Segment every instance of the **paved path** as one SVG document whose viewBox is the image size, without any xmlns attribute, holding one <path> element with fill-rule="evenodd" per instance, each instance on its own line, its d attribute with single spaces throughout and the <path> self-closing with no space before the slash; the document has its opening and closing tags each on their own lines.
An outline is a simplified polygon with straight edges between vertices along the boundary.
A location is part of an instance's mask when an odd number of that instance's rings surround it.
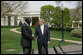
<svg viewBox="0 0 83 55">
<path fill-rule="evenodd" d="M 80 44 L 82 44 L 82 42 L 80 41 L 69 40 L 65 40 L 65 42 L 70 42 Z M 55 38 L 50 38 L 53 40 L 57 40 L 61 41 L 63 39 Z"/>
<path fill-rule="evenodd" d="M 82 42 L 80 41 L 69 40 L 65 40 L 66 42 L 70 42 L 80 44 L 82 44 Z M 10 29 L 10 31 L 15 32 L 20 34 L 22 33 L 16 30 L 17 29 L 19 28 L 12 28 L 14 29 Z M 61 39 L 57 38 L 50 38 L 53 40 L 57 40 L 61 41 Z"/>
<path fill-rule="evenodd" d="M 65 53 L 66 54 L 82 54 L 82 45 L 80 44 L 73 44 L 75 45 L 71 45 L 61 46 L 61 47 Z M 53 48 L 49 48 L 48 50 L 48 54 L 56 54 Z M 63 54 L 63 53 L 59 47 L 56 47 L 56 48 L 59 53 L 59 54 Z M 36 50 L 35 49 L 34 54 L 38 54 L 38 50 Z M 24 54 L 22 53 L 17 53 L 20 54 Z"/>
<path fill-rule="evenodd" d="M 15 32 L 20 34 L 22 33 L 16 30 L 17 29 L 19 28 L 12 28 L 14 29 L 10 29 L 10 31 Z"/>
</svg>

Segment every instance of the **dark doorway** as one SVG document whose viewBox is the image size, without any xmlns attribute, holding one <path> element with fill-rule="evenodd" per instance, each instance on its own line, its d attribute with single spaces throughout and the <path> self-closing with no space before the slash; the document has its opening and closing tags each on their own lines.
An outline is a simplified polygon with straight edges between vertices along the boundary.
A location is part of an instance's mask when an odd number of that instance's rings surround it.
<svg viewBox="0 0 83 55">
<path fill-rule="evenodd" d="M 39 18 L 37 17 L 32 17 L 32 26 L 36 26 L 38 23 Z"/>
</svg>

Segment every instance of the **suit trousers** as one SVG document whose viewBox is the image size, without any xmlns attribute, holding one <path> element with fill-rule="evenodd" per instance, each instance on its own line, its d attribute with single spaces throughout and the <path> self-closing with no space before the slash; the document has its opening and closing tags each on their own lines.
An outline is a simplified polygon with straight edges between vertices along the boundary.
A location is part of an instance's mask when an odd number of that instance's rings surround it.
<svg viewBox="0 0 83 55">
<path fill-rule="evenodd" d="M 45 50 L 45 54 L 48 54 L 48 45 L 46 41 L 46 43 L 42 42 L 43 43 L 38 42 L 38 54 L 42 54 L 42 48 Z"/>
<path fill-rule="evenodd" d="M 30 42 L 29 46 L 25 47 L 21 47 L 23 48 L 23 54 L 31 54 L 32 44 L 32 42 Z"/>
<path fill-rule="evenodd" d="M 23 48 L 23 54 L 31 54 L 31 46 L 30 48 L 24 47 Z"/>
</svg>

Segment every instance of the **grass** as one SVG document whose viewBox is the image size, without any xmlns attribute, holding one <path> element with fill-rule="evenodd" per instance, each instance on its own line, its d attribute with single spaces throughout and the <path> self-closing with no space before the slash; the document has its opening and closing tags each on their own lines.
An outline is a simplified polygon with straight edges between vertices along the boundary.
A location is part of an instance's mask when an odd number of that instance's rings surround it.
<svg viewBox="0 0 83 55">
<path fill-rule="evenodd" d="M 69 31 L 64 31 L 64 39 L 69 40 L 82 41 L 82 38 L 73 37 L 71 36 L 71 32 Z M 60 38 L 61 40 L 62 36 L 62 31 L 56 31 L 50 30 L 51 37 L 58 38 Z"/>
<path fill-rule="evenodd" d="M 58 45 L 62 46 L 67 45 L 71 45 L 75 43 L 66 42 L 62 43 L 61 41 L 54 40 L 50 40 L 50 45 L 49 43 L 48 48 L 53 48 L 51 47 L 56 46 L 57 48 Z M 38 49 L 37 45 L 37 41 L 38 40 L 32 42 L 32 48 L 34 49 Z"/>
<path fill-rule="evenodd" d="M 20 34 L 18 34 L 10 31 L 9 32 L 10 28 L 1 28 L 1 42 L 2 40 L 1 45 L 1 53 L 5 54 L 9 54 L 21 52 L 22 51 L 19 41 L 20 43 Z M 17 49 L 17 51 L 9 51 L 11 52 L 5 51 L 8 49 Z M 4 41 L 3 42 L 3 40 L 4 40 Z"/>
<path fill-rule="evenodd" d="M 21 35 L 22 34 L 15 33 L 10 31 L 10 28 L 1 28 L 1 54 L 15 54 L 23 52 L 22 51 L 22 46 L 20 45 Z M 74 43 L 70 43 L 68 42 L 62 43 L 61 41 L 51 40 L 50 43 L 51 44 L 47 47 L 52 48 L 54 45 L 57 46 L 60 44 L 61 46 L 64 45 L 69 45 Z M 32 42 L 32 47 L 33 49 L 37 49 L 37 40 Z M 16 51 L 5 51 L 8 49 L 16 49 Z M 35 30 L 33 29 L 32 27 L 33 31 Z M 20 29 L 19 28 L 19 30 L 20 30 Z"/>
<path fill-rule="evenodd" d="M 81 41 L 82 41 L 82 38 L 72 37 L 71 36 L 71 31 L 64 31 L 64 39 L 70 40 Z M 60 38 L 61 40 L 62 36 L 62 31 L 58 31 L 50 30 L 50 33 L 51 37 L 56 38 Z M 33 35 L 35 32 L 35 28 L 31 27 Z M 20 27 L 16 30 L 21 31 L 21 28 Z"/>
</svg>

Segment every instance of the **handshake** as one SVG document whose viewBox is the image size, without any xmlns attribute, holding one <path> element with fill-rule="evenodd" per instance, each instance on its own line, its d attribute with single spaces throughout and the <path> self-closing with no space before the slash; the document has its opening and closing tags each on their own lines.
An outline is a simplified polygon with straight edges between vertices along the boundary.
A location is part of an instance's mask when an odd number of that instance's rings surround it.
<svg viewBox="0 0 83 55">
<path fill-rule="evenodd" d="M 37 39 L 33 36 L 35 35 L 32 35 L 32 40 L 36 40 Z"/>
</svg>

